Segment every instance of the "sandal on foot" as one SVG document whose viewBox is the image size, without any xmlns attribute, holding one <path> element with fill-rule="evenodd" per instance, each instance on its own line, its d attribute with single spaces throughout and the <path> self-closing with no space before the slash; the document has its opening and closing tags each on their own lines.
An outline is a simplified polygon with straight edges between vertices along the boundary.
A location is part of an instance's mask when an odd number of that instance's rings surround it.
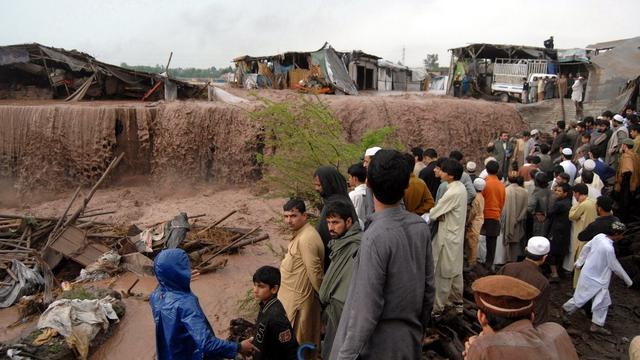
<svg viewBox="0 0 640 360">
<path fill-rule="evenodd" d="M 590 328 L 590 332 L 596 334 L 607 335 L 611 335 L 611 332 L 605 328 L 603 327 L 598 326 L 596 329 Z"/>
</svg>

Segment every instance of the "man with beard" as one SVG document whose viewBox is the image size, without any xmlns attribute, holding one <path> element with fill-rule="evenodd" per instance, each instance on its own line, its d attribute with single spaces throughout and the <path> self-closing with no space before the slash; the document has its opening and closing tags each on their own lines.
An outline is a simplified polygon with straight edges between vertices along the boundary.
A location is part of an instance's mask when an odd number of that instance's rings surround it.
<svg viewBox="0 0 640 360">
<path fill-rule="evenodd" d="M 612 134 L 609 140 L 607 145 L 607 149 L 605 158 L 605 162 L 614 169 L 618 168 L 618 162 L 622 143 L 624 140 L 629 138 L 629 133 L 627 128 L 623 124 L 624 119 L 621 115 L 617 114 L 613 116 L 612 127 Z"/>
<path fill-rule="evenodd" d="M 488 144 L 487 149 L 490 154 L 495 158 L 499 165 L 499 178 L 501 179 L 506 178 L 508 174 L 509 166 L 512 157 L 514 153 L 514 145 L 509 140 L 509 133 L 505 131 L 501 131 L 500 134 L 499 139 L 495 141 Z"/>
<path fill-rule="evenodd" d="M 329 265 L 330 251 L 328 247 L 328 243 L 331 239 L 327 225 L 325 207 L 332 202 L 339 202 L 351 204 L 351 200 L 348 196 L 346 179 L 343 176 L 334 166 L 321 166 L 316 171 L 314 175 L 314 184 L 315 190 L 319 193 L 323 200 L 323 207 L 318 219 L 316 228 L 325 246 L 325 252 L 324 266 L 325 272 Z M 358 219 L 354 208 L 353 211 L 353 219 Z"/>
<path fill-rule="evenodd" d="M 356 259 L 346 301 L 332 349 L 330 359 L 418 359 L 421 355 L 422 334 L 429 321 L 434 297 L 433 279 L 434 267 L 431 252 L 431 238 L 428 226 L 421 217 L 401 209 L 400 202 L 408 185 L 412 170 L 400 152 L 393 150 L 380 150 L 369 165 L 367 182 L 374 196 L 375 212 L 363 237 Z"/>
<path fill-rule="evenodd" d="M 338 202 L 327 205 L 327 222 L 331 238 L 329 245 L 331 252 L 331 262 L 323 280 L 319 293 L 320 301 L 323 307 L 322 322 L 325 328 L 325 336 L 322 345 L 322 358 L 328 359 L 332 349 L 333 343 L 347 296 L 356 255 L 360 246 L 362 234 L 359 223 L 351 218 L 351 209 L 345 204 Z"/>
</svg>

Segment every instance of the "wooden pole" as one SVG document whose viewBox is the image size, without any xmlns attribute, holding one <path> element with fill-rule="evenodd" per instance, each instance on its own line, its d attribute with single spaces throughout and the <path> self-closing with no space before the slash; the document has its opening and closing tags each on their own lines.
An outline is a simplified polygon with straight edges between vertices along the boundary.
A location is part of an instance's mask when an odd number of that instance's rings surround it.
<svg viewBox="0 0 640 360">
<path fill-rule="evenodd" d="M 104 181 L 111 172 L 120 162 L 124 158 L 124 153 L 121 153 L 115 160 L 111 162 L 101 177 L 97 182 L 92 188 L 87 196 L 83 199 L 83 203 L 81 205 L 74 213 L 62 226 L 63 229 L 68 226 L 72 223 L 77 220 L 80 215 L 84 210 L 91 199 L 97 190 L 97 189 Z M 55 237 L 51 237 L 44 246 L 41 250 L 42 254 L 48 248 Z"/>
<path fill-rule="evenodd" d="M 76 199 L 80 191 L 82 186 L 80 184 L 76 190 L 73 195 L 71 200 L 67 206 L 63 214 L 58 220 L 56 224 L 51 232 L 49 236 L 50 240 L 54 235 L 66 217 L 66 216 L 72 205 Z"/>
<path fill-rule="evenodd" d="M 169 78 L 169 66 L 172 59 L 173 52 L 171 50 L 170 54 L 166 67 L 165 66 L 165 71 L 167 75 L 167 78 Z"/>
<path fill-rule="evenodd" d="M 231 216 L 237 212 L 237 210 L 233 210 L 218 220 L 214 223 L 208 226 L 202 230 L 197 233 L 196 235 L 200 235 L 204 233 L 210 229 L 218 225 Z"/>
<path fill-rule="evenodd" d="M 221 254 L 231 248 L 235 245 L 237 244 L 245 238 L 252 234 L 256 231 L 260 229 L 260 226 L 258 226 L 237 239 L 228 245 L 219 250 L 213 254 L 208 258 L 207 259 L 202 261 L 197 267 L 197 268 L 201 268 L 205 264 L 210 261 L 217 256 Z"/>
</svg>

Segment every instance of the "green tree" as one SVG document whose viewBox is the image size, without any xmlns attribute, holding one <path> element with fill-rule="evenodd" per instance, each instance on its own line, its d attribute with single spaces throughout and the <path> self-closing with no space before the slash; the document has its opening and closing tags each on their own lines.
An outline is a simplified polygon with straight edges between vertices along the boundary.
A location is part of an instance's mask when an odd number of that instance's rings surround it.
<svg viewBox="0 0 640 360">
<path fill-rule="evenodd" d="M 287 196 L 298 196 L 313 203 L 319 199 L 313 187 L 312 175 L 318 167 L 324 165 L 334 165 L 344 176 L 350 165 L 360 160 L 366 148 L 376 145 L 395 148 L 402 148 L 394 128 L 388 127 L 372 130 L 365 133 L 357 144 L 351 143 L 346 140 L 340 120 L 335 117 L 329 106 L 318 98 L 300 97 L 297 102 L 280 103 L 262 98 L 265 108 L 250 113 L 250 116 L 261 123 L 265 130 L 265 147 L 264 154 L 258 154 L 258 159 L 265 167 L 265 180 L 276 195 Z"/>
<path fill-rule="evenodd" d="M 437 71 L 439 69 L 438 54 L 427 54 L 427 58 L 423 60 L 424 66 L 426 71 L 429 72 Z"/>
</svg>

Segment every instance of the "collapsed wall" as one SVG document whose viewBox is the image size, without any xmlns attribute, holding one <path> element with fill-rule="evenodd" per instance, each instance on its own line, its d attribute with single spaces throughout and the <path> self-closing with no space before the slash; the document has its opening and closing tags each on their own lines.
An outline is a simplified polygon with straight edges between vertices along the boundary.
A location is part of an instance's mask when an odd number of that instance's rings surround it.
<svg viewBox="0 0 640 360">
<path fill-rule="evenodd" d="M 0 105 L 0 178 L 11 179 L 19 190 L 38 189 L 56 190 L 94 183 L 115 156 L 124 152 L 124 159 L 115 175 L 151 175 L 156 178 L 172 178 L 180 180 L 214 180 L 229 183 L 243 183 L 260 177 L 261 170 L 256 157 L 262 151 L 264 133 L 261 126 L 248 115 L 262 104 L 259 100 L 237 105 L 214 102 L 173 102 L 150 106 L 140 102 L 54 103 L 30 105 Z M 399 140 L 410 148 L 414 146 L 434 147 L 442 156 L 455 149 L 462 151 L 468 160 L 481 161 L 486 155 L 485 145 L 502 130 L 514 133 L 528 128 L 513 106 L 476 100 L 443 99 L 408 95 L 396 96 L 323 97 L 343 124 L 348 141 L 358 141 L 367 130 L 388 126 L 396 128 Z"/>
</svg>

